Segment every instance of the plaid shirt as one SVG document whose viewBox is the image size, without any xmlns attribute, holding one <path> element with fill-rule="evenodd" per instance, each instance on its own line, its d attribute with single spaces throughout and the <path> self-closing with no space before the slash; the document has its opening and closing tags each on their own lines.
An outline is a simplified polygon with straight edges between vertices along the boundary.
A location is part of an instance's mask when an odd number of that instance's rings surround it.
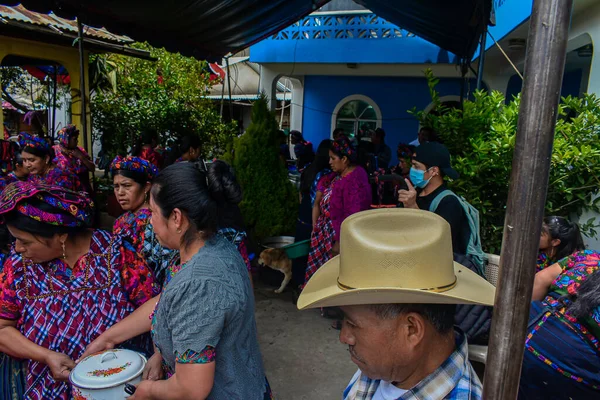
<svg viewBox="0 0 600 400">
<path fill-rule="evenodd" d="M 481 399 L 482 393 L 482 386 L 468 359 L 468 349 L 466 337 L 463 333 L 456 331 L 456 349 L 440 367 L 399 398 L 396 400 L 436 400 L 440 399 L 457 400 L 470 400 Z M 359 370 L 344 392 L 344 400 L 371 400 L 375 394 L 380 384 L 380 380 L 372 380 L 367 377 Z"/>
</svg>

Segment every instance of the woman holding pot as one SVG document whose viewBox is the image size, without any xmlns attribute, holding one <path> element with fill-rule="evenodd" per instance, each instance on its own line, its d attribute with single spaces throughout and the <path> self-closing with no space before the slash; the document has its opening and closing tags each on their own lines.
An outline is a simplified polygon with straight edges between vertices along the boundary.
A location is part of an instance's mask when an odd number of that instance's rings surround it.
<svg viewBox="0 0 600 400">
<path fill-rule="evenodd" d="M 5 263 L 0 278 L 0 351 L 12 357 L 27 360 L 26 392 L 23 399 L 71 399 L 70 385 L 66 383 L 70 370 L 87 345 L 112 325 L 124 318 L 153 296 L 153 276 L 145 263 L 128 244 L 104 231 L 90 229 L 93 213 L 93 203 L 82 193 L 77 193 L 58 187 L 19 182 L 8 186 L 0 196 L 0 213 L 16 241 L 14 251 Z"/>
<path fill-rule="evenodd" d="M 141 308 L 135 313 L 103 334 L 86 350 L 86 354 L 110 348 L 132 335 L 151 330 L 157 353 L 149 360 L 144 376 L 147 380 L 138 385 L 132 400 L 155 399 L 204 399 L 223 400 L 238 399 L 258 400 L 269 399 L 271 395 L 265 377 L 257 338 L 253 294 L 244 261 L 234 246 L 217 233 L 218 225 L 217 206 L 208 177 L 190 163 L 179 163 L 168 167 L 155 178 L 150 197 L 154 230 L 161 243 L 168 248 L 179 249 L 182 264 L 172 267 L 159 300 Z M 164 374 L 168 379 L 159 380 Z"/>
<path fill-rule="evenodd" d="M 131 243 L 138 253 L 142 255 L 153 273 L 158 289 L 162 287 L 167 269 L 171 264 L 177 261 L 178 255 L 177 251 L 171 251 L 161 246 L 156 237 L 151 222 L 151 213 L 148 202 L 152 181 L 158 174 L 158 169 L 151 163 L 144 159 L 130 156 L 125 158 L 117 156 L 110 167 L 113 183 L 115 196 L 121 207 L 125 212 L 115 222 L 113 228 L 113 234 L 122 236 Z"/>
</svg>

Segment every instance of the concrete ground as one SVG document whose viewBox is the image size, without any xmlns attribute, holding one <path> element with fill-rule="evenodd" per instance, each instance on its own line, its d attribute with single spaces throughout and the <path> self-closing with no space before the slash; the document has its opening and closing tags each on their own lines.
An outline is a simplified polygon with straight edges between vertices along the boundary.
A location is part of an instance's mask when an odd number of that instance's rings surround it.
<svg viewBox="0 0 600 400">
<path fill-rule="evenodd" d="M 332 320 L 321 318 L 319 310 L 298 311 L 294 303 L 289 287 L 282 295 L 275 294 L 272 288 L 257 282 L 255 290 L 256 308 L 256 317 L 260 344 L 266 372 L 276 400 L 341 400 L 343 391 L 358 368 L 351 361 L 346 347 L 340 343 L 338 338 L 339 332 L 331 328 Z"/>
</svg>

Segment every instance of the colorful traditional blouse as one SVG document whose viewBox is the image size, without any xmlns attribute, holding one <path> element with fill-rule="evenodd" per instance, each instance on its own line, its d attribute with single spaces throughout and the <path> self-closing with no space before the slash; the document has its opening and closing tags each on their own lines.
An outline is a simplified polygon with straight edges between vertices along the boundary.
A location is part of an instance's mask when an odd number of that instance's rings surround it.
<svg viewBox="0 0 600 400">
<path fill-rule="evenodd" d="M 130 242 L 137 252 L 143 256 L 154 275 L 155 279 L 156 289 L 159 290 L 163 286 L 167 270 L 170 266 L 178 263 L 179 255 L 178 251 L 167 249 L 160 245 L 155 235 L 151 222 L 151 212 L 148 208 L 143 208 L 134 213 L 129 211 L 119 217 L 115 222 L 113 229 L 113 234 L 120 235 L 126 240 Z"/>
<path fill-rule="evenodd" d="M 317 173 L 313 182 L 311 185 L 310 191 L 311 205 L 315 206 L 314 205 L 318 189 L 317 188 L 319 182 L 322 177 L 326 175 L 331 174 L 331 170 L 327 168 Z"/>
<path fill-rule="evenodd" d="M 21 179 L 13 172 L 11 172 L 6 175 L 0 178 L 0 191 L 4 190 L 8 185 L 14 182 L 20 181 Z"/>
<path fill-rule="evenodd" d="M 110 327 L 131 313 L 136 308 L 157 294 L 153 290 L 154 278 L 146 264 L 129 244 L 118 237 L 97 229 L 93 234 L 88 254 L 79 259 L 72 269 L 59 258 L 39 265 L 23 259 L 20 254 L 13 253 L 4 265 L 0 278 L 0 318 L 17 322 L 16 328 L 29 340 L 45 348 L 65 354 L 74 360 L 83 354 L 85 347 Z M 27 381 L 28 393 L 24 399 L 71 399 L 71 384 L 55 381 L 46 365 L 32 360 L 27 360 Z"/>
<path fill-rule="evenodd" d="M 90 193 L 91 189 L 89 174 L 90 172 L 81 159 L 78 158 L 71 154 L 64 154 L 60 145 L 53 146 L 55 157 L 53 161 L 57 168 L 63 171 L 69 171 L 69 173 L 74 173 L 82 184 L 84 190 Z M 81 147 L 78 147 L 79 151 L 89 160 L 92 161 L 86 150 Z"/>
<path fill-rule="evenodd" d="M 55 153 L 55 157 L 53 163 L 59 168 L 63 170 L 68 170 L 72 171 L 78 175 L 83 173 L 88 172 L 88 168 L 84 164 L 81 159 L 78 158 L 71 154 L 66 154 L 62 151 L 62 147 L 59 145 L 55 145 L 53 148 Z M 78 146 L 78 149 L 85 157 L 91 161 L 90 157 L 84 148 Z"/>
<path fill-rule="evenodd" d="M 157 168 L 161 169 L 163 166 L 163 162 L 164 160 L 162 155 L 160 154 L 154 149 L 150 147 L 144 147 L 141 151 L 138 157 L 139 157 L 148 161 L 155 165 Z"/>
<path fill-rule="evenodd" d="M 589 276 L 595 272 L 600 268 L 600 253 L 590 250 L 583 250 L 563 259 L 558 262 L 562 269 L 562 273 L 556 278 L 549 288 L 548 295 L 544 301 L 551 306 L 560 306 L 559 301 L 560 297 L 576 294 L 581 283 Z M 592 334 L 599 350 L 598 339 L 600 339 L 600 307 L 595 308 L 589 316 L 583 320 L 585 326 L 578 326 L 577 320 L 570 316 L 562 307 L 561 313 L 572 323 L 576 324 L 580 330 L 589 330 Z"/>
<path fill-rule="evenodd" d="M 335 233 L 334 241 L 339 241 L 340 237 L 340 231 L 342 222 L 349 216 L 358 212 L 370 209 L 372 198 L 372 194 L 368 176 L 365 170 L 361 167 L 356 167 L 352 172 L 336 182 L 333 189 L 330 204 L 331 219 Z"/>
<path fill-rule="evenodd" d="M 538 257 L 536 265 L 536 272 L 538 272 L 548 267 L 549 265 L 549 259 L 546 253 L 542 251 L 540 251 L 538 255 Z"/>
<path fill-rule="evenodd" d="M 83 190 L 81 183 L 77 176 L 69 170 L 62 170 L 55 166 L 53 166 L 43 175 L 38 175 L 30 174 L 27 179 L 30 182 L 37 184 L 43 184 L 59 186 L 70 190 L 79 191 Z"/>
</svg>

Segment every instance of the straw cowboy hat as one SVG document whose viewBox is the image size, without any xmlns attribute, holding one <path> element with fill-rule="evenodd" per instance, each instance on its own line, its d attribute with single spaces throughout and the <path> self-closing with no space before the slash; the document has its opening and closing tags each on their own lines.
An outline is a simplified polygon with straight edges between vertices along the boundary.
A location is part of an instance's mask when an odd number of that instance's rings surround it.
<svg viewBox="0 0 600 400">
<path fill-rule="evenodd" d="M 426 211 L 400 208 L 367 211 L 355 214 L 347 218 L 341 226 L 340 255 L 333 258 L 321 267 L 311 278 L 300 295 L 297 303 L 298 309 L 351 305 L 399 303 L 430 303 L 494 305 L 495 287 L 467 268 L 453 261 L 450 226 L 444 219 L 433 213 Z"/>
</svg>

